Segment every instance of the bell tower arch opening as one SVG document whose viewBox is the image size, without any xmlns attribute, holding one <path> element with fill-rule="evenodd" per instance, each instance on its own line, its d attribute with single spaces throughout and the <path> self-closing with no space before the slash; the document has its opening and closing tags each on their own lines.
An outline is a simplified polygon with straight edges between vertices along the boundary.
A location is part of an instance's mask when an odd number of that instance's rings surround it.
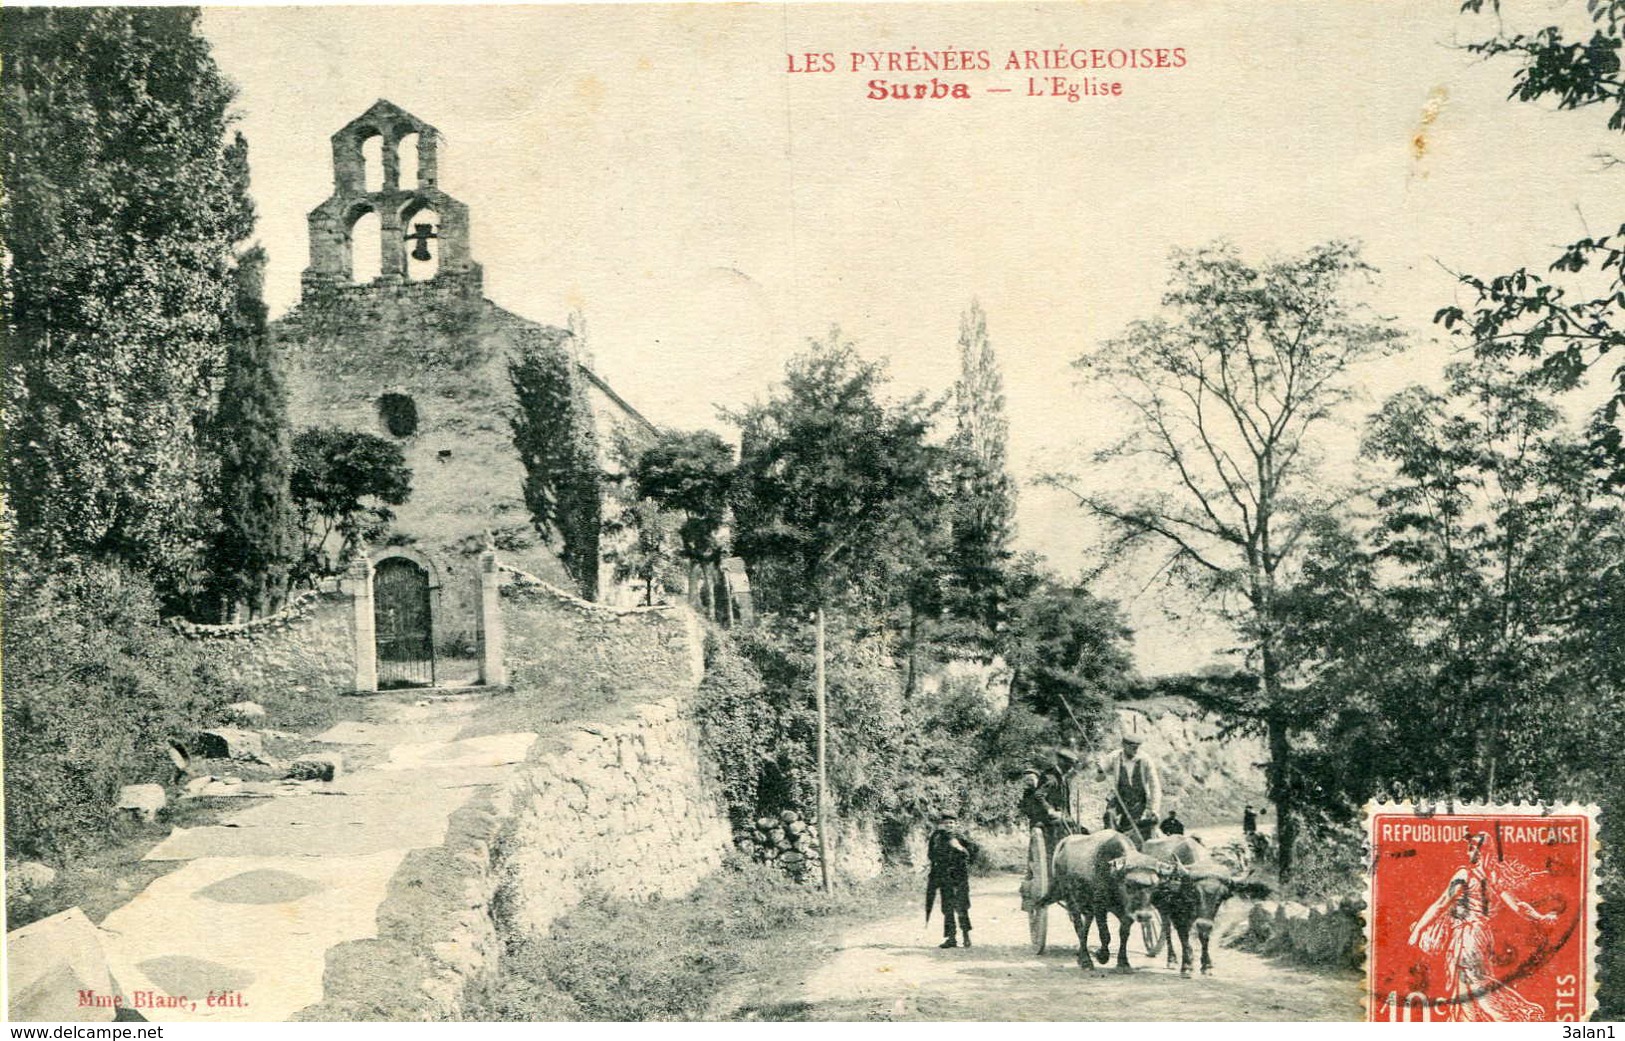
<svg viewBox="0 0 1625 1041">
<path fill-rule="evenodd" d="M 422 186 L 419 171 L 419 152 L 421 135 L 414 131 L 405 134 L 400 138 L 397 147 L 398 186 L 403 190 L 414 191 Z"/>
<path fill-rule="evenodd" d="M 362 175 L 362 189 L 367 192 L 378 192 L 384 188 L 384 142 L 382 134 L 374 133 L 366 137 L 361 143 Z"/>
<path fill-rule="evenodd" d="M 440 217 L 424 198 L 415 199 L 402 211 L 401 222 L 406 231 L 404 237 L 409 246 L 406 256 L 406 279 L 413 282 L 434 278 L 439 273 L 440 261 Z"/>
<path fill-rule="evenodd" d="M 351 217 L 346 236 L 349 247 L 349 259 L 350 281 L 357 284 L 368 284 L 378 279 L 381 273 L 383 247 L 381 222 L 378 214 L 370 208 L 357 208 Z"/>
</svg>

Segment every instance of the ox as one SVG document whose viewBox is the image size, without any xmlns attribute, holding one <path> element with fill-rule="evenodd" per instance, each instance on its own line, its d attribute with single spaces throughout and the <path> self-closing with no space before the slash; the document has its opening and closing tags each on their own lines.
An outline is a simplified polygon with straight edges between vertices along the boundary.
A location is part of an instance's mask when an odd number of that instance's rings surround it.
<svg viewBox="0 0 1625 1041">
<path fill-rule="evenodd" d="M 1126 951 L 1133 922 L 1148 922 L 1154 912 L 1153 895 L 1173 867 L 1137 851 L 1129 839 L 1118 832 L 1108 830 L 1086 835 L 1073 835 L 1061 841 L 1053 857 L 1053 898 L 1066 907 L 1078 936 L 1080 968 L 1088 968 L 1088 932 L 1091 917 L 1097 926 L 1102 940 L 1095 957 L 1102 965 L 1109 959 L 1111 942 L 1107 914 L 1118 917 L 1120 935 L 1116 972 L 1132 972 Z"/>
<path fill-rule="evenodd" d="M 1174 958 L 1172 937 L 1177 934 L 1181 947 L 1181 975 L 1189 977 L 1192 970 L 1192 949 L 1190 935 L 1193 925 L 1201 945 L 1200 969 L 1204 976 L 1212 973 L 1213 964 L 1209 948 L 1214 921 L 1226 900 L 1238 893 L 1250 898 L 1262 898 L 1268 895 L 1268 887 L 1258 883 L 1236 882 L 1228 868 L 1210 858 L 1204 848 L 1187 838 L 1148 841 L 1147 850 L 1172 862 L 1172 875 L 1158 890 L 1152 901 L 1163 918 L 1164 932 L 1168 937 L 1167 964 L 1171 968 Z"/>
</svg>

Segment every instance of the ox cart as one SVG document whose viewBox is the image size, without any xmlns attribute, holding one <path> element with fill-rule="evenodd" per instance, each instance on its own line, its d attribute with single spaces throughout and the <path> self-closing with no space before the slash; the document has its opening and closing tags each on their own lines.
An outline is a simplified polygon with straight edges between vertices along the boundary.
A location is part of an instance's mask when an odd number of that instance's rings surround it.
<svg viewBox="0 0 1625 1041">
<path fill-rule="evenodd" d="M 1045 829 L 1039 825 L 1029 828 L 1026 875 L 1020 887 L 1021 905 L 1028 917 L 1030 941 L 1036 954 L 1042 954 L 1046 951 L 1049 913 L 1052 903 L 1046 898 L 1051 886 L 1053 855 Z M 1154 915 L 1150 920 L 1142 923 L 1141 938 L 1145 954 L 1153 959 L 1161 954 L 1167 938 L 1159 915 Z"/>
</svg>

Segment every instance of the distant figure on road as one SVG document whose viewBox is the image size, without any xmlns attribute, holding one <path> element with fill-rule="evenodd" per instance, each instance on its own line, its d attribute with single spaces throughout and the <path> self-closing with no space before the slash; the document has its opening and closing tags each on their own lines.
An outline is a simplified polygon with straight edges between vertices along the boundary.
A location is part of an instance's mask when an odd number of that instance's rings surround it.
<svg viewBox="0 0 1625 1041">
<path fill-rule="evenodd" d="M 955 933 L 963 933 L 963 947 L 971 947 L 969 867 L 976 848 L 960 827 L 954 813 L 944 813 L 938 818 L 937 826 L 928 839 L 927 850 L 929 865 L 925 920 L 929 921 L 934 901 L 940 892 L 944 926 L 944 941 L 939 947 L 952 949 L 961 945 Z"/>
<path fill-rule="evenodd" d="M 1177 811 L 1171 808 L 1160 824 L 1160 828 L 1164 836 L 1184 835 L 1185 830 L 1184 826 L 1177 816 Z"/>
<path fill-rule="evenodd" d="M 1255 811 L 1253 805 L 1249 804 L 1244 808 L 1242 827 L 1244 844 L 1251 858 L 1256 861 L 1263 860 L 1267 851 L 1264 836 L 1258 832 L 1259 813 Z"/>
</svg>

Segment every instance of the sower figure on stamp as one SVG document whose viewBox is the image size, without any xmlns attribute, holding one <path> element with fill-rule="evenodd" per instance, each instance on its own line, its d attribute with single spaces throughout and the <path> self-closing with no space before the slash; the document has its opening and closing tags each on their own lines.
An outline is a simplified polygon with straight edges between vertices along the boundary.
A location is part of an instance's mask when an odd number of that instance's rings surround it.
<svg viewBox="0 0 1625 1041">
<path fill-rule="evenodd" d="M 1556 913 L 1543 913 L 1517 896 L 1513 891 L 1533 874 L 1523 866 L 1484 855 L 1489 834 L 1479 831 L 1467 839 L 1467 864 L 1455 872 L 1438 898 L 1412 925 L 1408 942 L 1429 954 L 1444 953 L 1446 973 L 1445 989 L 1452 1021 L 1529 1021 L 1545 1019 L 1545 1009 L 1524 997 L 1493 973 L 1496 946 L 1489 922 L 1500 905 L 1533 922 L 1548 923 L 1556 921 Z"/>
<path fill-rule="evenodd" d="M 963 947 L 971 947 L 971 938 L 969 869 L 976 847 L 960 827 L 955 814 L 945 813 L 939 817 L 936 828 L 928 838 L 927 851 L 929 865 L 925 920 L 929 921 L 934 901 L 940 892 L 945 936 L 941 948 L 952 948 L 960 946 L 956 933 L 963 933 Z"/>
<path fill-rule="evenodd" d="M 1150 756 L 1141 754 L 1143 738 L 1137 731 L 1137 719 L 1131 718 L 1130 727 L 1123 732 L 1121 750 L 1110 753 L 1102 760 L 1097 775 L 1098 779 L 1110 781 L 1106 818 L 1112 828 L 1130 837 L 1138 848 L 1147 839 L 1155 836 L 1161 811 L 1162 790 L 1158 765 Z"/>
</svg>

